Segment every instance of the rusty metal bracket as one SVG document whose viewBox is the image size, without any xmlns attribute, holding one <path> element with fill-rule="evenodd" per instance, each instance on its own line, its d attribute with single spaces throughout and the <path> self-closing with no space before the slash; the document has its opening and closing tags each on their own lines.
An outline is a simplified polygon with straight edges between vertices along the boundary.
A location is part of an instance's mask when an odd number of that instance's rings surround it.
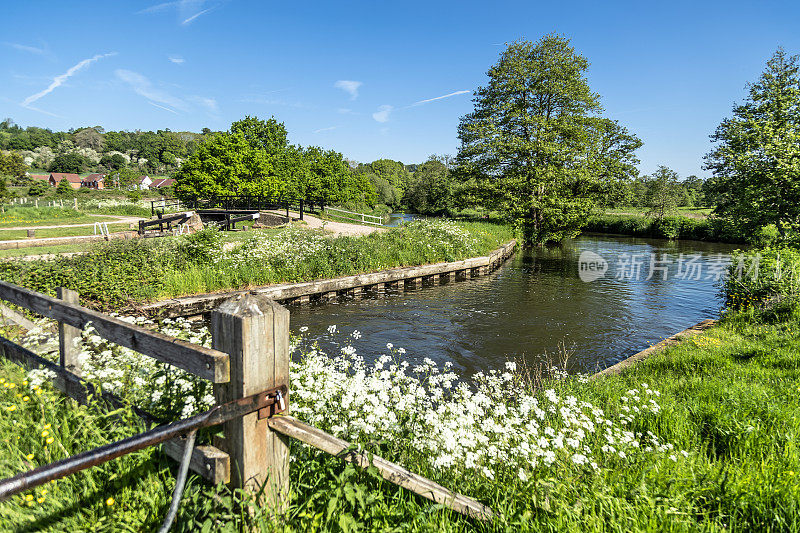
<svg viewBox="0 0 800 533">
<path fill-rule="evenodd" d="M 217 425 L 253 412 L 259 411 L 259 418 L 267 418 L 287 409 L 288 386 L 282 385 L 240 399 L 216 406 L 209 410 L 189 418 L 163 425 L 125 439 L 107 444 L 8 478 L 0 480 L 0 502 L 12 496 L 48 482 L 109 461 L 119 457 L 163 442 L 198 429 Z"/>
</svg>

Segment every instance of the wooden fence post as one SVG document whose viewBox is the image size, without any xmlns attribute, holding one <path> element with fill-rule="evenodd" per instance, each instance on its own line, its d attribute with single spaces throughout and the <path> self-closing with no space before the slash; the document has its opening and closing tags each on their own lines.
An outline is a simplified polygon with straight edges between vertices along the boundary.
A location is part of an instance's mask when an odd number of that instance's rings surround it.
<svg viewBox="0 0 800 533">
<path fill-rule="evenodd" d="M 211 323 L 214 348 L 230 355 L 230 379 L 229 383 L 214 385 L 217 402 L 224 403 L 260 392 L 289 382 L 289 311 L 265 296 L 249 293 L 229 298 L 212 313 Z M 286 504 L 289 490 L 289 447 L 288 438 L 270 429 L 266 418 L 259 420 L 257 411 L 224 424 L 224 449 L 231 457 L 231 481 L 234 487 L 247 489 L 255 493 L 266 482 L 266 503 L 278 511 Z"/>
<path fill-rule="evenodd" d="M 81 330 L 77 328 L 59 321 L 58 325 L 59 335 L 59 362 L 62 368 L 78 376 L 81 376 L 81 368 L 78 359 L 79 350 L 75 345 L 75 339 L 80 338 L 81 334 Z M 56 288 L 58 298 L 68 303 L 79 304 L 79 294 L 75 291 L 61 287 Z"/>
</svg>

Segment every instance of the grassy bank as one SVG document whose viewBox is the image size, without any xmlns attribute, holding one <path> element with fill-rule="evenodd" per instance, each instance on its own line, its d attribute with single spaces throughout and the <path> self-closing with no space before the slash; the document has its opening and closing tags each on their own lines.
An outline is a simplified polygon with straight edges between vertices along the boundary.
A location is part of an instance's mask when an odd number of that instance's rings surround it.
<svg viewBox="0 0 800 533">
<path fill-rule="evenodd" d="M 57 286 L 64 286 L 79 292 L 84 302 L 106 309 L 114 308 L 134 302 L 227 289 L 237 289 L 282 282 L 295 282 L 382 270 L 387 268 L 457 260 L 486 254 L 512 238 L 511 230 L 505 226 L 483 223 L 428 221 L 408 224 L 402 227 L 361 237 L 331 237 L 322 233 L 298 228 L 236 235 L 236 242 L 226 244 L 219 232 L 208 230 L 189 237 L 103 243 L 84 255 L 50 261 L 0 262 L 0 278 L 42 292 L 53 294 Z"/>
<path fill-rule="evenodd" d="M 743 243 L 747 241 L 746 236 L 740 235 L 718 220 L 693 218 L 685 216 L 669 216 L 660 220 L 642 215 L 604 214 L 591 216 L 583 230 L 585 232 L 617 234 L 651 238 L 680 239 L 718 242 Z"/>
<path fill-rule="evenodd" d="M 533 383 L 525 369 L 510 365 L 501 371 L 482 373 L 460 383 L 453 373 L 425 361 L 416 368 L 404 367 L 405 352 L 392 346 L 374 365 L 366 365 L 353 354 L 329 357 L 299 343 L 292 369 L 293 413 L 298 417 L 374 451 L 448 487 L 492 505 L 497 519 L 490 526 L 471 521 L 330 457 L 298 445 L 292 445 L 291 500 L 287 513 L 278 520 L 268 519 L 264 511 L 249 519 L 235 509 L 236 496 L 191 476 L 174 531 L 235 531 L 249 520 L 264 531 L 362 530 L 453 531 L 639 531 L 796 530 L 800 528 L 800 456 L 795 439 L 800 430 L 800 307 L 787 300 L 771 311 L 742 311 L 726 317 L 719 326 L 636 365 L 623 374 L 593 381 L 557 374 Z M 19 530 L 150 530 L 164 516 L 176 469 L 153 449 L 88 471 L 0 504 L 0 521 Z M 111 417 L 98 408 L 78 408 L 8 363 L 1 364 L 0 477 L 130 434 L 139 426 L 124 409 Z M 133 381 L 113 372 L 113 359 L 122 358 L 118 368 L 133 372 L 122 354 L 100 356 L 108 347 L 93 341 L 89 331 L 81 349 L 97 356 L 89 359 L 89 376 L 101 367 L 128 385 L 112 385 L 137 391 Z M 128 396 L 140 403 L 157 399 L 151 386 Z M 357 336 L 339 332 L 343 345 L 358 347 Z M 180 335 L 184 325 L 169 323 L 168 332 Z M 161 386 L 158 402 L 171 395 L 170 388 Z M 190 401 L 183 393 L 175 410 Z M 174 390 L 186 390 L 177 377 Z M 208 342 L 204 332 L 195 341 Z"/>
<path fill-rule="evenodd" d="M 48 238 L 78 236 L 87 236 L 96 234 L 94 226 L 82 226 L 68 227 L 36 229 L 35 234 L 36 238 Z M 0 241 L 26 239 L 27 237 L 27 230 L 5 230 L 0 227 Z M 111 222 L 115 219 L 102 218 L 104 219 L 94 219 L 97 221 L 106 223 L 110 233 L 130 230 L 130 224 L 115 224 Z"/>
</svg>

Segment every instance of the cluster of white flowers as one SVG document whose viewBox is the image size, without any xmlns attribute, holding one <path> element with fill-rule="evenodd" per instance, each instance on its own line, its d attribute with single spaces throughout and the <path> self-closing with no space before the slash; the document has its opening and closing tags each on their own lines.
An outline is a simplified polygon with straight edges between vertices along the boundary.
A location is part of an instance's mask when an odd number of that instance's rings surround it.
<svg viewBox="0 0 800 533">
<path fill-rule="evenodd" d="M 97 208 L 95 209 L 115 208 L 123 206 L 127 206 L 150 207 L 150 201 L 145 199 L 145 200 L 134 201 L 123 199 L 90 199 L 83 201 L 82 199 L 81 204 L 84 209 L 88 209 Z"/>
<path fill-rule="evenodd" d="M 224 262 L 235 268 L 250 263 L 260 264 L 262 269 L 268 265 L 275 269 L 285 268 L 291 270 L 324 251 L 330 244 L 330 240 L 323 231 L 311 231 L 297 227 L 291 226 L 282 231 L 272 235 L 257 233 L 250 238 L 232 246 L 228 246 L 219 250 L 214 257 L 215 262 Z"/>
<path fill-rule="evenodd" d="M 468 253 L 474 254 L 479 252 L 479 240 L 467 230 L 453 221 L 445 219 L 427 219 L 425 220 L 415 220 L 404 224 L 401 229 L 414 232 L 416 242 L 423 243 L 430 248 L 439 248 L 443 247 L 449 251 L 463 250 Z"/>
<path fill-rule="evenodd" d="M 211 384 L 186 372 L 106 340 L 99 335 L 90 323 L 76 341 L 79 362 L 83 377 L 98 386 L 104 391 L 113 393 L 156 415 L 187 417 L 215 405 Z M 122 320 L 142 326 L 159 329 L 163 333 L 190 342 L 210 347 L 211 337 L 207 328 L 193 329 L 192 323 L 182 318 L 163 320 L 160 325 L 145 318 L 119 316 Z M 35 329 L 30 330 L 23 341 L 23 345 L 35 349 L 44 345 L 57 346 L 57 336 L 51 321 L 39 320 Z M 28 375 L 31 386 L 40 384 L 53 375 L 48 370 L 31 370 Z"/>
<path fill-rule="evenodd" d="M 513 362 L 506 363 L 506 370 L 475 374 L 470 381 L 460 379 L 447 362 L 442 370 L 428 357 L 414 367 L 399 358 L 405 351 L 387 344 L 390 354 L 383 355 L 369 366 L 349 342 L 335 358 L 313 349 L 291 364 L 292 411 L 296 416 L 346 439 L 361 441 L 405 441 L 423 453 L 433 467 L 475 472 L 492 480 L 498 470 L 511 469 L 524 480 L 537 468 L 548 468 L 557 463 L 592 469 L 649 454 L 672 452 L 675 446 L 660 441 L 654 434 L 637 432 L 632 429 L 638 417 L 655 415 L 661 410 L 655 399 L 659 394 L 643 383 L 642 389 L 629 391 L 622 407 L 623 414 L 617 417 L 601 408 L 570 395 L 559 395 L 553 388 L 536 393 L 525 386 Z"/>
<path fill-rule="evenodd" d="M 507 362 L 504 369 L 477 373 L 468 380 L 452 371 L 452 363 L 445 363 L 441 370 L 429 357 L 414 365 L 406 360 L 404 349 L 387 343 L 387 352 L 368 365 L 352 344 L 363 336 L 357 329 L 346 336 L 338 355 L 331 356 L 303 341 L 302 336 L 292 338 L 291 386 L 291 414 L 340 437 L 358 442 L 377 441 L 391 442 L 418 450 L 433 468 L 479 475 L 491 480 L 504 471 L 526 480 L 535 472 L 558 466 L 591 470 L 614 466 L 621 461 L 632 461 L 645 455 L 662 454 L 675 461 L 688 454 L 660 441 L 654 433 L 634 430 L 643 417 L 659 415 L 658 392 L 645 383 L 624 393 L 618 408 L 605 409 L 554 388 L 538 391 L 529 389 L 514 362 Z M 84 376 L 103 387 L 158 415 L 188 417 L 214 404 L 210 383 L 105 340 L 89 325 L 79 340 L 80 360 Z M 141 325 L 160 329 L 163 333 L 207 347 L 212 343 L 208 328 L 183 319 L 165 320 L 158 324 L 144 318 L 121 318 Z M 56 332 L 46 326 L 29 332 L 26 342 L 32 344 L 52 343 Z M 38 386 L 48 376 L 47 371 L 30 371 L 29 382 Z M 554 387 L 574 378 L 555 373 Z M 327 329 L 330 335 L 343 334 L 334 324 Z"/>
</svg>

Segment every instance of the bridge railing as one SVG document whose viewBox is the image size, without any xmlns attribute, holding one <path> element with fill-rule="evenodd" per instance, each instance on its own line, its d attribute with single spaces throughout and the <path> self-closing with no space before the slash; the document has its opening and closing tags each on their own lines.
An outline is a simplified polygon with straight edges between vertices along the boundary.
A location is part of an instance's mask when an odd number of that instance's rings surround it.
<svg viewBox="0 0 800 533">
<path fill-rule="evenodd" d="M 383 217 L 379 216 L 345 210 L 344 209 L 329 207 L 324 207 L 324 213 L 328 216 L 345 220 L 349 222 L 353 222 L 370 225 L 379 226 L 383 226 Z"/>
</svg>

